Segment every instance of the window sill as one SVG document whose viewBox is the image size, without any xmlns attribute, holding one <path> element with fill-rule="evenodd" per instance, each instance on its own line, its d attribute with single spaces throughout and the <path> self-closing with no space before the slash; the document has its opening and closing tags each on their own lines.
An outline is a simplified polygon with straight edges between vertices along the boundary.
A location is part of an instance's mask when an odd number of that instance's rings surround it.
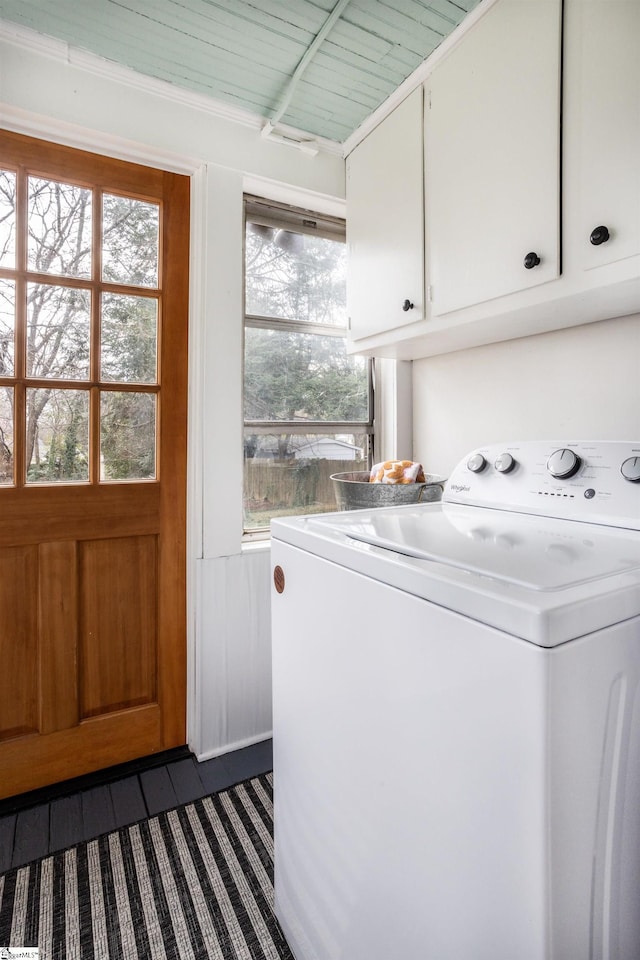
<svg viewBox="0 0 640 960">
<path fill-rule="evenodd" d="M 256 534 L 255 538 L 244 540 L 241 545 L 241 553 L 265 552 L 271 548 L 271 538 L 269 533 L 266 533 L 258 539 Z"/>
</svg>

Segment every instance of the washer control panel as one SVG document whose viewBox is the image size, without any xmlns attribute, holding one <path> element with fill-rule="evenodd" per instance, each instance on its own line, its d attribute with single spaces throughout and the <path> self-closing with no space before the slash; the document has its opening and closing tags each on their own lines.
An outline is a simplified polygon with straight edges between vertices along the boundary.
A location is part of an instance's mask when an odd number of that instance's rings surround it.
<svg viewBox="0 0 640 960">
<path fill-rule="evenodd" d="M 486 446 L 470 452 L 451 473 L 443 497 L 445 501 L 589 522 L 640 530 L 640 442 L 605 441 L 599 442 L 553 442 L 531 441 Z"/>
</svg>

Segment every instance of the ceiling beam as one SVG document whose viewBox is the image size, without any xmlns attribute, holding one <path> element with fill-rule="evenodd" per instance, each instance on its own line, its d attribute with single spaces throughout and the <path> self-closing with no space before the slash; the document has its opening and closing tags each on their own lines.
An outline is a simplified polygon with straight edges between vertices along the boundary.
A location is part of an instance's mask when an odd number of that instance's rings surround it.
<svg viewBox="0 0 640 960">
<path fill-rule="evenodd" d="M 298 147 L 308 153 L 317 153 L 314 140 L 304 140 L 298 141 L 274 133 L 274 129 L 288 108 L 297 86 L 300 80 L 316 54 L 319 48 L 341 15 L 350 0 L 337 0 L 336 4 L 312 42 L 308 47 L 291 77 L 282 97 L 277 107 L 262 131 L 262 136 L 279 142 Z"/>
</svg>

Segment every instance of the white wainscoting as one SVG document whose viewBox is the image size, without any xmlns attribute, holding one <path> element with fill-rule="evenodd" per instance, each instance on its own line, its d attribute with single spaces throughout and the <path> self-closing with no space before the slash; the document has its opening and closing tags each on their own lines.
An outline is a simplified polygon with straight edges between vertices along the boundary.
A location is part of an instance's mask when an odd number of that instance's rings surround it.
<svg viewBox="0 0 640 960">
<path fill-rule="evenodd" d="M 198 560 L 197 588 L 200 594 L 196 627 L 198 658 L 195 681 L 197 692 L 195 700 L 199 715 L 193 718 L 196 735 L 191 745 L 200 760 L 268 738 L 272 731 L 271 707 L 270 548 L 263 547 L 231 556 Z"/>
</svg>

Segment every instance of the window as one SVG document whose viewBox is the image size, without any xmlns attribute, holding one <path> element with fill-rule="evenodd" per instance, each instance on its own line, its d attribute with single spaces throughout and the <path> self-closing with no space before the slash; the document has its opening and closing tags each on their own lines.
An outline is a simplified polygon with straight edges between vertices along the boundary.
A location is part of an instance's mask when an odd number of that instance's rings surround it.
<svg viewBox="0 0 640 960">
<path fill-rule="evenodd" d="M 158 334 L 162 294 L 160 276 L 161 204 L 143 196 L 91 183 L 69 170 L 68 178 L 31 169 L 19 161 L 0 163 L 0 484 L 5 486 L 155 479 L 158 378 Z"/>
<path fill-rule="evenodd" d="M 330 478 L 333 473 L 369 470 L 372 458 L 373 425 L 372 360 L 347 355 L 345 222 L 249 197 L 245 199 L 245 341 L 244 370 L 244 534 L 266 532 L 273 517 L 336 510 L 336 504 Z"/>
</svg>

